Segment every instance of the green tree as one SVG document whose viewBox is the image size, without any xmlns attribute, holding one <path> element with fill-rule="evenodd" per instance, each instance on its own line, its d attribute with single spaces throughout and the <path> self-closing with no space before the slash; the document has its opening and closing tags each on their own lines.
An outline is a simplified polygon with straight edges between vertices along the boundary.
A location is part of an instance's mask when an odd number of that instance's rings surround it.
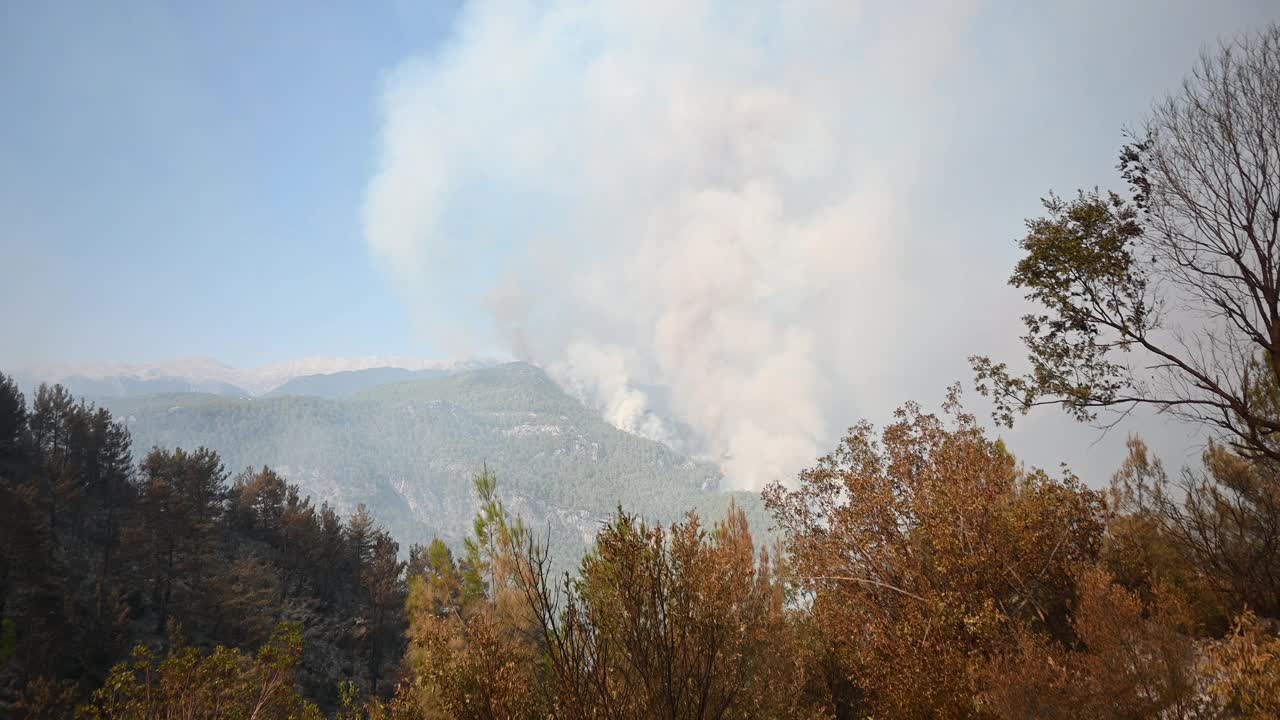
<svg viewBox="0 0 1280 720">
<path fill-rule="evenodd" d="M 16 582 L 18 573 L 27 574 L 39 555 L 35 548 L 40 544 L 32 542 L 38 535 L 34 527 L 34 496 L 25 481 L 31 471 L 29 426 L 25 398 L 11 378 L 0 373 L 0 620 L 10 620 L 6 614 L 7 602 Z"/>
<path fill-rule="evenodd" d="M 189 453 L 181 449 L 171 450 L 152 449 L 141 464 L 141 511 L 150 546 L 150 574 L 157 631 L 163 631 L 169 620 L 175 600 L 185 603 L 199 596 L 209 568 L 218 558 L 217 540 L 214 530 L 224 511 L 226 473 L 216 453 L 205 448 Z"/>
<path fill-rule="evenodd" d="M 388 647 L 393 646 L 403 629 L 399 621 L 399 614 L 405 603 L 404 569 L 406 564 L 398 559 L 399 547 L 385 531 L 374 532 L 370 560 L 362 572 L 361 581 L 366 594 L 369 611 L 369 671 L 373 692 L 377 692 Z"/>
<path fill-rule="evenodd" d="M 58 534 L 62 517 L 59 512 L 78 504 L 81 489 L 77 482 L 73 441 L 73 428 L 77 407 L 74 399 L 64 387 L 57 385 L 51 387 L 42 384 L 37 390 L 29 423 L 32 441 L 38 453 L 39 463 L 35 476 L 37 480 L 37 501 L 47 515 L 47 526 L 52 534 Z"/>
<path fill-rule="evenodd" d="M 335 589 L 340 585 L 344 569 L 344 559 L 346 547 L 342 520 L 334 509 L 327 503 L 322 503 L 318 519 L 317 540 L 308 550 L 311 565 L 317 576 L 317 590 L 321 598 L 332 598 Z"/>
<path fill-rule="evenodd" d="M 13 379 L 0 372 L 0 479 L 12 483 L 16 483 L 20 475 L 29 471 L 31 444 L 29 417 L 24 396 Z"/>
<path fill-rule="evenodd" d="M 370 559 L 373 547 L 374 521 L 373 516 L 362 502 L 357 506 L 356 510 L 348 519 L 344 533 L 346 541 L 349 561 L 357 575 Z"/>
</svg>

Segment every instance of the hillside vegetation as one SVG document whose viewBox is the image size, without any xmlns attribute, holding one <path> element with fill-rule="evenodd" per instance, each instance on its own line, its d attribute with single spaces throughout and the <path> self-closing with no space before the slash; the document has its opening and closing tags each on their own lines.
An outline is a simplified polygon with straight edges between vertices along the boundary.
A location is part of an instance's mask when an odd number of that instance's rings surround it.
<svg viewBox="0 0 1280 720">
<path fill-rule="evenodd" d="M 102 399 L 102 403 L 125 422 L 140 453 L 152 447 L 207 447 L 217 451 L 228 467 L 238 469 L 267 464 L 312 497 L 330 502 L 343 513 L 363 503 L 406 545 L 439 537 L 456 545 L 470 530 L 470 519 L 480 503 L 470 485 L 474 473 L 485 466 L 503 479 L 504 498 L 534 529 L 549 534 L 556 556 L 571 562 L 586 548 L 601 523 L 620 505 L 654 522 L 671 522 L 692 508 L 717 513 L 727 505 L 717 467 L 680 454 L 660 444 L 614 428 L 563 390 L 539 369 L 523 362 L 449 373 L 433 370 L 406 382 L 379 382 L 402 374 L 365 371 L 344 376 L 308 379 L 294 387 L 324 389 L 342 397 L 287 395 L 242 399 L 197 393 Z M 737 499 L 756 519 L 761 519 L 759 498 L 743 493 Z M 352 393 L 335 392 L 336 388 L 355 389 L 364 384 L 369 388 Z"/>
<path fill-rule="evenodd" d="M 1280 123 L 1280 24 L 1204 55 L 1180 91 L 1162 101 L 1119 159 L 1127 194 L 1088 191 L 1044 200 L 1045 215 L 1029 221 L 1011 280 L 1036 308 L 1024 317 L 1025 372 L 982 355 L 971 358 L 979 391 L 993 398 L 997 427 L 1047 405 L 1086 422 L 1119 422 L 1135 407 L 1157 407 L 1209 438 L 1198 461 L 1170 474 L 1138 436 L 1109 482 L 1030 468 L 965 406 L 957 384 L 937 411 L 906 401 L 884 428 L 860 421 L 826 454 L 793 477 L 770 483 L 749 513 L 717 488 L 717 469 L 607 425 L 531 366 L 520 363 L 373 386 L 339 397 L 288 396 L 254 399 L 184 394 L 110 400 L 115 413 L 42 385 L 29 402 L 12 379 L 0 374 L 0 714 L 21 718 L 338 720 L 870 720 L 874 718 L 961 720 L 1258 720 L 1280 718 Z"/>
<path fill-rule="evenodd" d="M 12 380 L 0 374 L 0 716 L 55 717 L 106 680 L 113 664 L 126 659 L 137 644 L 147 653 L 196 661 L 202 648 L 252 648 L 270 642 L 288 656 L 286 691 L 334 707 L 342 681 L 373 690 L 396 672 L 403 647 L 402 599 L 397 594 L 403 568 L 397 542 L 361 507 L 344 519 L 326 503 L 315 503 L 267 468 L 231 476 L 216 453 L 205 448 L 150 449 L 135 464 L 128 429 L 104 409 L 75 399 L 61 386 L 39 388 L 29 406 Z M 228 650 L 219 655 L 220 676 L 237 676 L 247 656 Z"/>
</svg>

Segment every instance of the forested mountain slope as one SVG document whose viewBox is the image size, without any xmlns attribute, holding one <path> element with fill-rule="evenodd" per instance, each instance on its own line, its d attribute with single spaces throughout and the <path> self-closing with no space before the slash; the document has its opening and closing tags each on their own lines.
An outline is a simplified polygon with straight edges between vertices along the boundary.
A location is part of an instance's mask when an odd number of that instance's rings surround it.
<svg viewBox="0 0 1280 720">
<path fill-rule="evenodd" d="M 484 466 L 498 474 L 509 506 L 541 533 L 549 533 L 557 556 L 572 563 L 600 524 L 620 504 L 650 519 L 672 521 L 694 506 L 719 515 L 729 496 L 717 491 L 721 476 L 716 466 L 684 456 L 660 444 L 614 428 L 565 392 L 539 369 L 521 362 L 380 385 L 345 397 L 288 395 L 243 399 L 191 393 L 100 399 L 127 425 L 139 454 L 153 447 L 208 447 L 217 451 L 229 468 L 269 465 L 318 501 L 328 501 L 345 514 L 364 502 L 404 547 L 438 536 L 453 545 L 466 534 L 477 505 L 470 479 Z M 328 382 L 312 380 L 300 385 L 333 391 L 354 378 Z M 754 495 L 738 498 L 751 514 L 760 507 Z"/>
<path fill-rule="evenodd" d="M 230 478 L 217 454 L 208 450 L 152 450 L 135 465 L 128 430 L 104 409 L 76 399 L 60 386 L 40 388 L 29 404 L 11 380 L 0 373 L 0 717 L 65 717 L 69 706 L 83 700 L 136 645 L 164 654 L 217 646 L 252 648 L 266 641 L 280 622 L 290 639 L 290 670 L 303 694 L 327 707 L 336 704 L 340 682 L 349 682 L 371 691 L 389 684 L 399 666 L 403 637 L 400 548 L 365 510 L 343 518 L 322 502 L 313 503 L 269 469 Z M 237 659 L 223 666 L 233 676 L 241 662 Z M 197 682 L 195 673 L 183 671 L 182 683 Z M 128 717 L 158 717 L 140 711 Z"/>
</svg>

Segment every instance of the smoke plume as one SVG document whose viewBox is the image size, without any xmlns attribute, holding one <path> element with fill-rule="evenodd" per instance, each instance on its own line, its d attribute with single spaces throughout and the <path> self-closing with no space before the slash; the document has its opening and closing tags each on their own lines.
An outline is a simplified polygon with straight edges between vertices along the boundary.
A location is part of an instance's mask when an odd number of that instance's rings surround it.
<svg viewBox="0 0 1280 720">
<path fill-rule="evenodd" d="M 942 61 L 970 14 L 960 3 L 742 2 L 693 1 L 584 3 L 562 0 L 538 5 L 480 1 L 463 10 L 450 42 L 434 54 L 405 61 L 389 78 L 384 93 L 380 169 L 369 185 L 364 218 L 369 251 L 383 264 L 433 336 L 479 347 L 497 337 L 515 355 L 542 365 L 567 388 L 597 406 L 616 426 L 708 454 L 721 462 L 728 485 L 747 489 L 792 476 L 830 446 L 834 407 L 857 400 L 859 381 L 894 361 L 856 339 L 891 335 L 898 311 L 883 300 L 904 281 L 897 236 L 911 219 L 903 201 L 933 143 L 932 99 Z M 674 424 L 654 410 L 651 387 L 666 388 Z M 693 429 L 694 438 L 682 437 L 675 424 Z"/>
</svg>

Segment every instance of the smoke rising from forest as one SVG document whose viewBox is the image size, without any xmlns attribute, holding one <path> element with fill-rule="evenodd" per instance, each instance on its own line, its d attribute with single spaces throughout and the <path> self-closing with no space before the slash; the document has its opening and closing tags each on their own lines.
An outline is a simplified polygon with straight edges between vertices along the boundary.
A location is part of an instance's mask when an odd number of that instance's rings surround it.
<svg viewBox="0 0 1280 720">
<path fill-rule="evenodd" d="M 856 401 L 857 380 L 896 360 L 870 339 L 891 336 L 896 310 L 884 302 L 904 276 L 895 238 L 910 221 L 904 201 L 931 144 L 930 112 L 937 75 L 953 39 L 964 32 L 970 9 L 948 1 L 891 9 L 849 2 L 755 4 L 696 2 L 582 4 L 565 0 L 540 7 L 481 2 L 466 8 L 442 52 L 405 61 L 385 83 L 380 168 L 368 188 L 364 219 L 368 247 L 411 304 L 425 334 L 453 342 L 455 351 L 482 350 L 494 338 L 461 323 L 445 326 L 440 307 L 465 304 L 514 355 L 542 365 L 619 427 L 718 458 L 732 487 L 751 488 L 791 476 L 823 452 L 841 429 L 830 409 Z M 653 387 L 664 388 L 676 426 L 654 412 Z"/>
</svg>

